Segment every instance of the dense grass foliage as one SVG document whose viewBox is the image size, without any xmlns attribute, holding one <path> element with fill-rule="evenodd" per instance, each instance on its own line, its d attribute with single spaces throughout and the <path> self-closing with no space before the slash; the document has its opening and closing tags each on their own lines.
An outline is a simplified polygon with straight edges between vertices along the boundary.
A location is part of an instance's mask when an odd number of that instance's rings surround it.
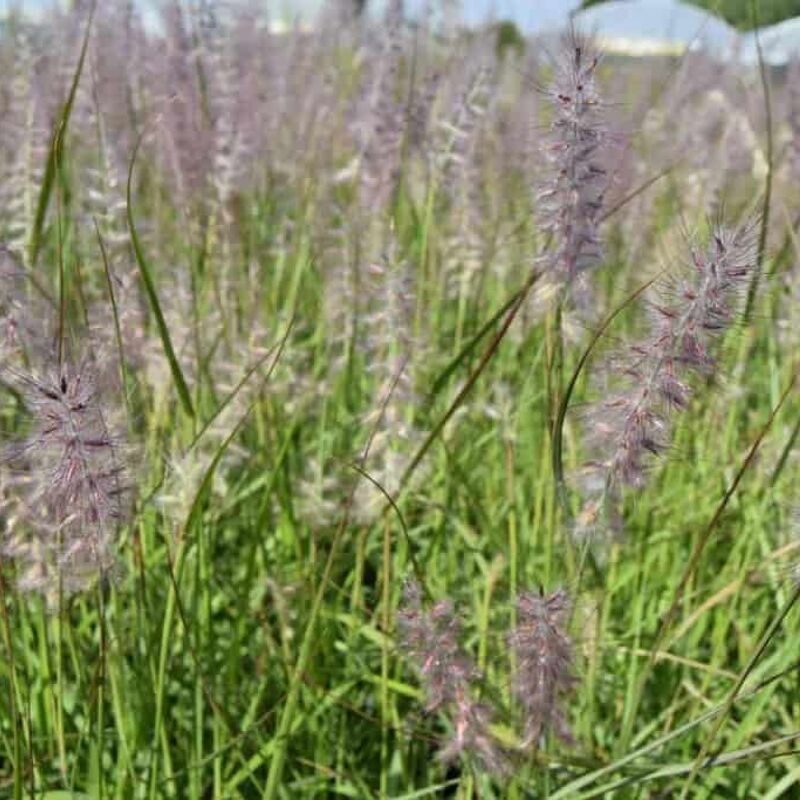
<svg viewBox="0 0 800 800">
<path fill-rule="evenodd" d="M 132 3 L 109 3 L 32 23 L 12 14 L 0 38 L 0 742 L 0 798 L 386 798 L 793 797 L 799 790 L 797 504 L 800 113 L 797 73 L 762 76 L 691 53 L 679 60 L 604 60 L 580 34 L 497 49 L 495 34 L 407 24 L 397 1 L 378 24 L 331 3 L 315 30 L 271 33 L 255 3 L 162 4 L 163 32 L 146 32 Z"/>
</svg>

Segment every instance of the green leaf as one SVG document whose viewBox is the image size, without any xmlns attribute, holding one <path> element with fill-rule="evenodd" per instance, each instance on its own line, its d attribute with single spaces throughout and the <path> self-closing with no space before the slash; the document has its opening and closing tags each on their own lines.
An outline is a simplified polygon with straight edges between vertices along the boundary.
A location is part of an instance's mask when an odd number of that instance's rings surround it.
<svg viewBox="0 0 800 800">
<path fill-rule="evenodd" d="M 91 800 L 91 796 L 85 793 L 73 792 L 65 790 L 55 790 L 53 791 L 48 791 L 41 795 L 41 800 Z"/>
<path fill-rule="evenodd" d="M 429 394 L 429 403 L 435 398 L 447 384 L 448 380 L 477 347 L 480 342 L 509 310 L 519 297 L 520 291 L 517 291 L 499 308 L 449 364 L 436 380 Z"/>
<path fill-rule="evenodd" d="M 163 315 L 149 266 L 144 255 L 134 222 L 131 201 L 131 191 L 133 170 L 137 154 L 143 138 L 143 133 L 139 138 L 134 149 L 131 159 L 128 172 L 126 197 L 127 201 L 127 218 L 134 252 L 143 280 L 148 300 L 154 314 L 162 343 L 181 402 L 186 413 L 193 418 L 195 414 L 189 390 L 179 363 L 176 357 L 167 325 Z"/>
<path fill-rule="evenodd" d="M 41 245 L 42 232 L 57 169 L 62 160 L 63 152 L 63 144 L 81 75 L 83 70 L 95 7 L 94 1 L 90 9 L 84 34 L 81 51 L 68 96 L 53 132 L 43 179 L 38 198 L 35 218 L 28 245 L 28 259 L 31 266 L 35 264 Z"/>
</svg>

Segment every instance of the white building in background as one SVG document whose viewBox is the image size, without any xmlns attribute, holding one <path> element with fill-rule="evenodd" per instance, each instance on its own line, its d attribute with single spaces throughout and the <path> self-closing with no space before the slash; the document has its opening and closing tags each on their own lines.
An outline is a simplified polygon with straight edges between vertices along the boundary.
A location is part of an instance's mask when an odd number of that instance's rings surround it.
<svg viewBox="0 0 800 800">
<path fill-rule="evenodd" d="M 760 29 L 758 35 L 764 61 L 771 66 L 784 66 L 793 60 L 800 60 L 800 16 Z M 758 64 L 758 55 L 756 43 L 756 36 L 752 31 L 742 36 L 741 60 L 745 64 L 752 66 Z"/>
<path fill-rule="evenodd" d="M 595 34 L 604 51 L 632 55 L 679 55 L 688 50 L 703 50 L 721 58 L 733 57 L 741 46 L 741 37 L 735 29 L 717 16 L 679 0 L 611 0 L 574 14 L 575 24 L 585 32 Z"/>
</svg>

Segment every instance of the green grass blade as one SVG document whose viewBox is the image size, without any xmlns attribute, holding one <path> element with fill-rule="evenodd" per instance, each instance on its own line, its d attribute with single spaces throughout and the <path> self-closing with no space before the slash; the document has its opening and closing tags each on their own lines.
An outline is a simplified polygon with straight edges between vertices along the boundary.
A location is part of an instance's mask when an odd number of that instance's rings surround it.
<svg viewBox="0 0 800 800">
<path fill-rule="evenodd" d="M 655 740 L 632 751 L 611 763 L 579 777 L 567 783 L 550 796 L 549 800 L 572 800 L 577 797 L 586 798 L 604 796 L 604 792 L 608 789 L 608 784 L 584 794 L 578 794 L 579 790 L 586 788 L 599 779 L 612 774 L 642 757 L 659 749 L 668 743 L 677 739 L 706 722 L 713 719 L 724 712 L 726 704 L 721 703 L 696 718 L 672 730 Z M 739 694 L 734 700 L 742 700 L 754 696 L 760 691 L 791 672 L 796 671 L 800 663 L 795 665 L 763 681 L 753 688 Z"/>
<path fill-rule="evenodd" d="M 448 381 L 458 368 L 470 355 L 485 336 L 510 309 L 519 298 L 521 290 L 514 293 L 481 328 L 446 367 L 436 380 L 429 393 L 429 401 L 433 400 L 447 384 Z"/>
<path fill-rule="evenodd" d="M 128 171 L 126 194 L 127 219 L 134 253 L 141 273 L 149 303 L 155 317 L 159 334 L 182 405 L 186 414 L 193 418 L 195 414 L 188 386 L 174 351 L 169 331 L 159 301 L 155 285 L 136 230 L 133 214 L 131 197 L 132 193 L 132 177 L 137 154 L 143 139 L 143 133 L 138 139 L 131 158 Z"/>
<path fill-rule="evenodd" d="M 629 741 L 639 702 L 645 685 L 654 670 L 656 654 L 661 648 L 667 633 L 677 615 L 690 580 L 699 565 L 701 557 L 724 512 L 745 474 L 752 465 L 764 439 L 772 427 L 774 421 L 795 385 L 797 375 L 793 375 L 775 407 L 771 411 L 768 419 L 754 440 L 728 488 L 725 492 L 712 517 L 700 535 L 688 559 L 679 581 L 674 590 L 671 603 L 666 613 L 662 617 L 651 650 L 651 655 L 638 681 L 633 704 L 628 711 L 622 729 L 623 741 Z"/>
<path fill-rule="evenodd" d="M 42 233 L 58 166 L 62 161 L 63 145 L 85 61 L 96 4 L 93 0 L 89 11 L 79 58 L 73 77 L 69 93 L 53 132 L 49 148 L 48 156 L 38 198 L 34 222 L 27 248 L 29 265 L 33 266 L 36 262 L 41 247 Z"/>
<path fill-rule="evenodd" d="M 800 598 L 800 585 L 797 585 L 788 601 L 767 627 L 754 651 L 751 655 L 730 691 L 726 699 L 721 713 L 717 718 L 698 753 L 692 765 L 690 773 L 681 793 L 681 798 L 687 797 L 690 788 L 701 770 L 713 744 L 715 739 L 727 718 L 742 687 L 778 630 L 791 610 Z"/>
</svg>

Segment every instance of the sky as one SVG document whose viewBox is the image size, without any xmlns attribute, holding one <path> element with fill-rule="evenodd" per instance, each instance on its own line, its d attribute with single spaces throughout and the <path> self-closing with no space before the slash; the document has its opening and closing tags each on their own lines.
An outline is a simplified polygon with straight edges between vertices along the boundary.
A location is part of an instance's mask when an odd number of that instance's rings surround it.
<svg viewBox="0 0 800 800">
<path fill-rule="evenodd" d="M 489 18 L 500 19 L 512 19 L 524 30 L 530 32 L 561 26 L 566 22 L 570 11 L 580 5 L 580 0 L 462 0 L 461 4 L 464 21 L 471 23 L 479 23 Z M 271 6 L 283 10 L 297 10 L 302 9 L 306 11 L 319 7 L 319 0 L 283 0 L 283 2 L 272 0 Z M 425 0 L 405 0 L 408 11 L 412 14 L 423 7 Z M 370 5 L 377 9 L 383 5 L 386 0 L 369 0 Z"/>
<path fill-rule="evenodd" d="M 554 27 L 560 27 L 567 20 L 569 12 L 580 4 L 580 0 L 462 0 L 463 18 L 467 23 L 478 23 L 488 18 L 501 19 L 512 19 L 527 33 Z M 322 0 L 264 0 L 268 6 L 289 17 L 313 15 L 314 11 L 319 8 Z M 0 0 L 0 15 L 10 6 L 21 4 L 24 8 L 37 11 L 52 6 L 52 0 Z M 425 0 L 406 0 L 406 5 L 410 12 L 420 8 Z M 157 8 L 157 0 L 138 0 L 141 7 Z M 370 4 L 377 8 L 382 4 L 382 0 L 370 0 Z"/>
<path fill-rule="evenodd" d="M 532 32 L 554 27 L 562 27 L 568 19 L 569 12 L 580 5 L 580 0 L 493 0 L 464 0 L 463 7 L 465 22 L 479 22 L 485 20 L 490 14 L 498 19 L 512 19 L 524 30 Z"/>
</svg>

